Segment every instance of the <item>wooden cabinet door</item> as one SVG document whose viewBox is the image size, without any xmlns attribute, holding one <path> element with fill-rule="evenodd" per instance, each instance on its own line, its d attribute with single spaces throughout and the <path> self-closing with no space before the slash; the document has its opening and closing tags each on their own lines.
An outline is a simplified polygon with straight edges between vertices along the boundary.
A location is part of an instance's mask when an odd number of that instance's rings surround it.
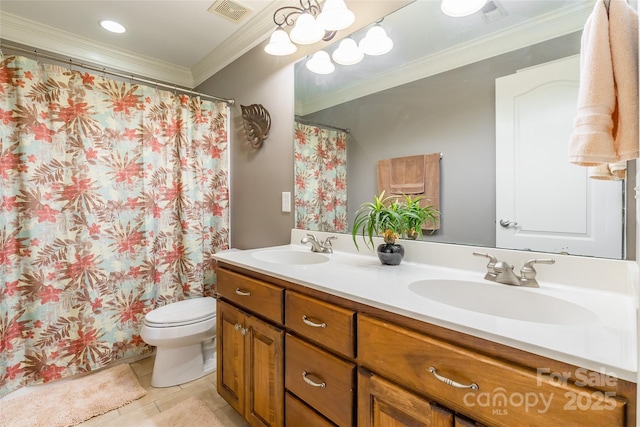
<svg viewBox="0 0 640 427">
<path fill-rule="evenodd" d="M 391 427 L 453 427 L 453 414 L 406 390 L 360 367 L 358 375 L 358 427 L 376 427 L 380 426 Z"/>
<path fill-rule="evenodd" d="M 254 317 L 245 315 L 245 328 L 247 329 L 245 347 L 246 399 L 247 397 L 245 417 L 252 426 L 284 426 L 284 331 Z"/>
<path fill-rule="evenodd" d="M 243 328 L 245 317 L 243 312 L 228 304 L 218 301 L 217 308 L 217 391 L 240 415 L 245 413 L 245 363 L 245 339 Z"/>
</svg>

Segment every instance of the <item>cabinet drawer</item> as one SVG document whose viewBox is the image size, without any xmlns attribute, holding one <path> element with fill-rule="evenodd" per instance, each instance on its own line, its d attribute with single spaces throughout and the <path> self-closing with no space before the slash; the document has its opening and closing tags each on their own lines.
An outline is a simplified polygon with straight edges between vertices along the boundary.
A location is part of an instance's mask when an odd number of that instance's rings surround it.
<svg viewBox="0 0 640 427">
<path fill-rule="evenodd" d="M 600 392 L 536 374 L 535 370 L 524 368 L 473 352 L 457 346 L 408 329 L 363 315 L 358 315 L 358 358 L 364 366 L 463 414 L 489 425 L 506 427 L 531 425 L 542 426 L 570 425 L 591 426 L 624 426 L 626 400 Z M 468 385 L 477 384 L 478 390 L 455 387 Z M 445 382 L 445 377 L 458 383 Z M 435 368 L 436 372 L 431 372 L 429 368 Z M 436 374 L 444 378 L 439 380 Z"/>
<path fill-rule="evenodd" d="M 341 426 L 353 426 L 355 365 L 338 358 L 287 333 L 285 341 L 285 387 L 290 391 L 333 422 Z"/>
<path fill-rule="evenodd" d="M 296 332 L 320 344 L 351 358 L 355 357 L 354 327 L 355 315 L 353 311 L 294 292 L 287 290 L 285 298 L 285 325 Z"/>
<path fill-rule="evenodd" d="M 335 427 L 335 425 L 318 414 L 298 399 L 290 394 L 286 392 L 285 403 L 285 414 L 286 412 L 285 425 L 288 427 L 298 427 L 302 426 L 309 427 Z"/>
<path fill-rule="evenodd" d="M 281 324 L 283 323 L 284 288 L 279 287 L 226 270 L 222 269 L 218 269 L 217 274 L 217 291 L 220 296 L 266 318 Z"/>
<path fill-rule="evenodd" d="M 364 427 L 390 426 L 453 427 L 453 414 L 433 404 L 424 398 L 406 390 L 362 368 L 358 372 L 358 425 Z"/>
</svg>

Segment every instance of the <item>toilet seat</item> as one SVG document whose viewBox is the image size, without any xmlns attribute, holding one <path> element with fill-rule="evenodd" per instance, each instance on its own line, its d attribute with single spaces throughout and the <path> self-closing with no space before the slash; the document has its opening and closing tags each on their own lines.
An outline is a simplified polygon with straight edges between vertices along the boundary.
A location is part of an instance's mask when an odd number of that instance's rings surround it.
<svg viewBox="0 0 640 427">
<path fill-rule="evenodd" d="M 215 299 L 211 297 L 205 297 L 201 298 L 194 298 L 173 303 L 160 307 L 149 312 L 145 315 L 144 324 L 149 327 L 158 328 L 163 328 L 183 326 L 204 322 L 216 316 L 216 310 Z"/>
</svg>

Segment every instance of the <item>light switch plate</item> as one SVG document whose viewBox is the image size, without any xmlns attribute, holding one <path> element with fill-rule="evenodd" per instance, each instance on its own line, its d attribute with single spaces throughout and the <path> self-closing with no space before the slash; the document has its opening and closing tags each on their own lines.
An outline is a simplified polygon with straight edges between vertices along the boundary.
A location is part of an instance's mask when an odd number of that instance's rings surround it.
<svg viewBox="0 0 640 427">
<path fill-rule="evenodd" d="M 282 212 L 291 212 L 291 193 L 289 192 L 282 192 Z"/>
</svg>

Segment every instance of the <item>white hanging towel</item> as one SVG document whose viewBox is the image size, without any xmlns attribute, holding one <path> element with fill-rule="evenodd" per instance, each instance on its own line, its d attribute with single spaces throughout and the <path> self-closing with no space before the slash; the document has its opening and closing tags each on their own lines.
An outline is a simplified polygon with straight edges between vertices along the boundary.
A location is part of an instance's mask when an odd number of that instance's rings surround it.
<svg viewBox="0 0 640 427">
<path fill-rule="evenodd" d="M 638 157 L 638 14 L 623 0 L 611 0 L 608 9 L 603 1 L 598 0 L 585 26 L 582 38 L 581 51 L 580 86 L 578 98 L 578 110 L 569 146 L 569 161 L 575 164 L 585 166 L 598 166 L 604 164 L 616 163 L 612 170 L 619 171 L 621 167 L 619 163 Z M 593 177 L 602 176 L 603 167 L 589 171 Z M 613 174 L 613 179 L 619 178 L 623 173 Z"/>
</svg>

